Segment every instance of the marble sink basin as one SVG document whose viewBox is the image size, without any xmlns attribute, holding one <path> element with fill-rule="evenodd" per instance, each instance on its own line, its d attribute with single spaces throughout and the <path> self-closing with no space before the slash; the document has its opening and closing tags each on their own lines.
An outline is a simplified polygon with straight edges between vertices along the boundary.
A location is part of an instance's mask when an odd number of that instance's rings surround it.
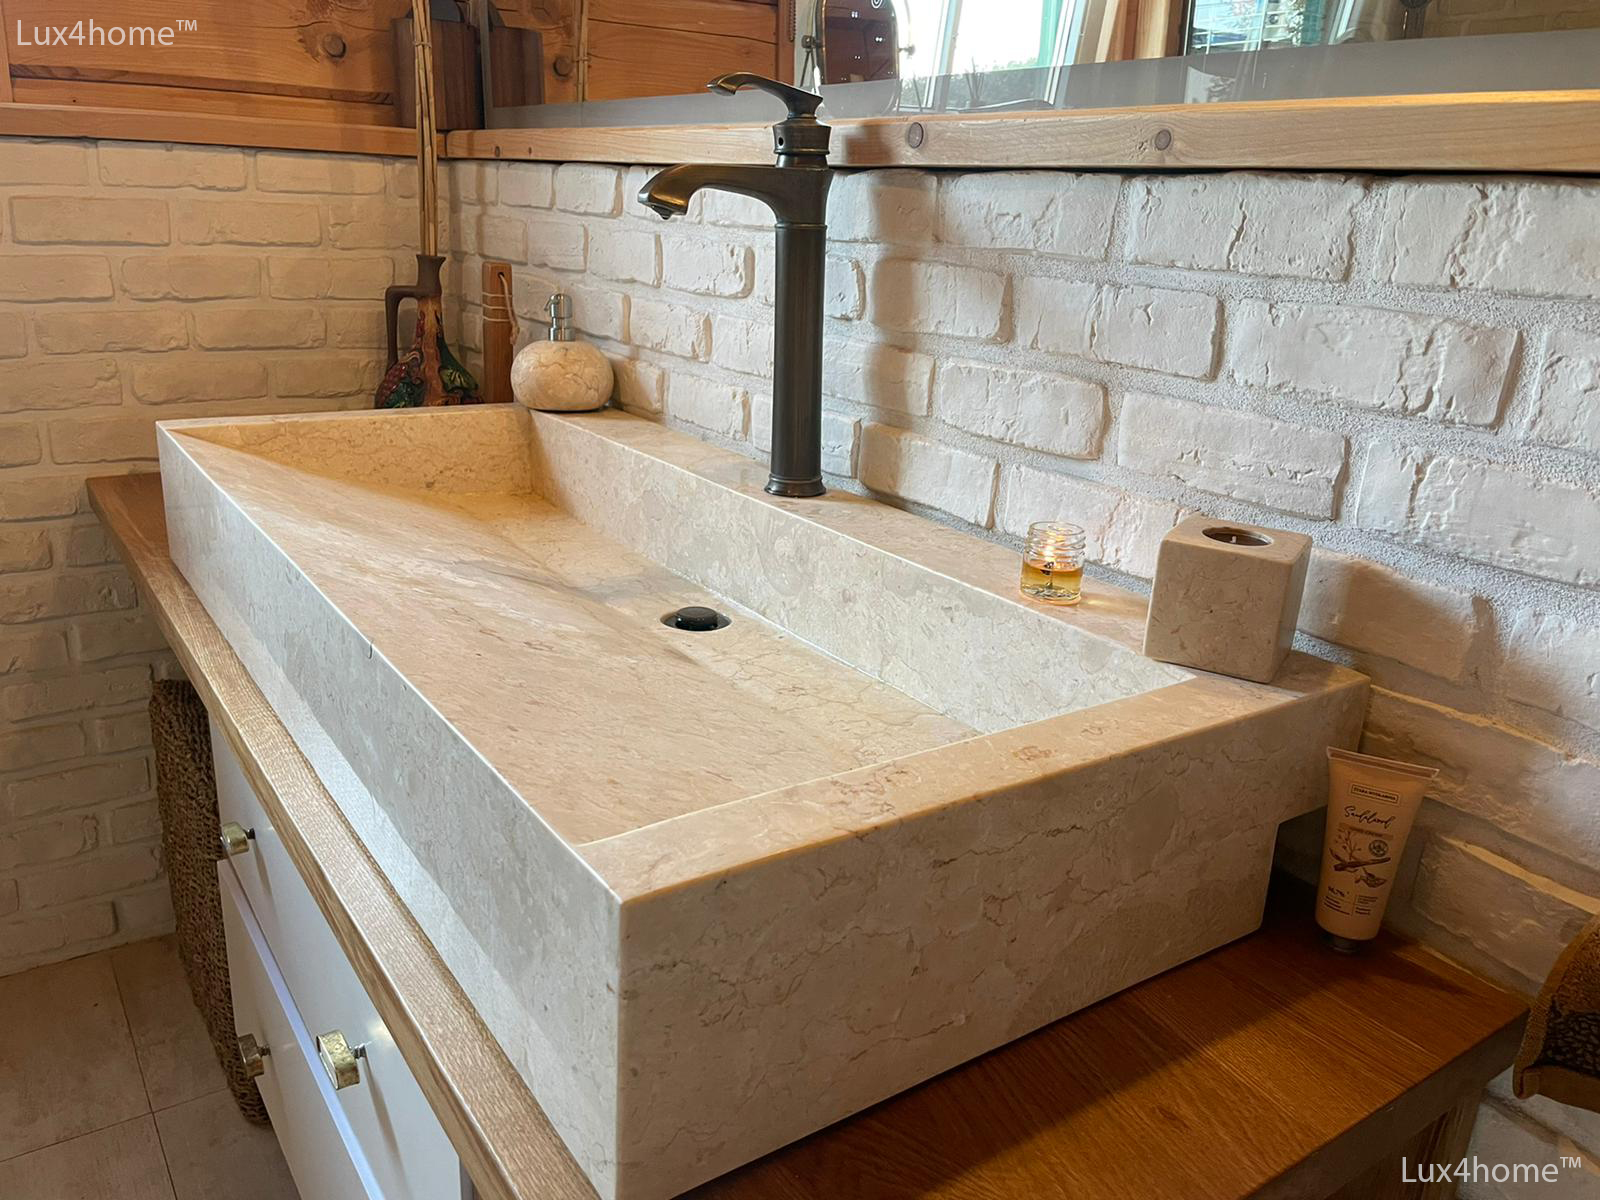
<svg viewBox="0 0 1600 1200">
<path fill-rule="evenodd" d="M 789 501 L 763 494 L 764 466 L 622 413 L 560 416 L 490 408 L 167 422 L 159 444 L 174 557 L 604 1197 L 665 1198 L 1256 927 L 1278 824 L 1323 802 L 1324 746 L 1354 744 L 1366 697 L 1361 675 L 1295 654 L 1271 687 L 1207 675 L 1141 657 L 1142 598 L 1095 583 L 1079 609 L 1053 611 L 1018 596 L 1016 553 L 882 504 L 843 494 Z M 692 634 L 663 625 L 662 614 L 695 603 L 730 615 L 727 628 Z"/>
</svg>

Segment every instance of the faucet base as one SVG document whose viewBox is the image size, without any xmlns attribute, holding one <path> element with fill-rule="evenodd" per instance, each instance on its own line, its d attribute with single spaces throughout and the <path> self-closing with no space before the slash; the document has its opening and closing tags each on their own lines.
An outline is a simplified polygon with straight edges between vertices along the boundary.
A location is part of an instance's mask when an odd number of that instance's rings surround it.
<svg viewBox="0 0 1600 1200">
<path fill-rule="evenodd" d="M 786 480 L 772 475 L 763 489 L 768 493 L 779 496 L 799 498 L 817 497 L 825 494 L 826 490 L 820 479 L 802 480 Z"/>
</svg>

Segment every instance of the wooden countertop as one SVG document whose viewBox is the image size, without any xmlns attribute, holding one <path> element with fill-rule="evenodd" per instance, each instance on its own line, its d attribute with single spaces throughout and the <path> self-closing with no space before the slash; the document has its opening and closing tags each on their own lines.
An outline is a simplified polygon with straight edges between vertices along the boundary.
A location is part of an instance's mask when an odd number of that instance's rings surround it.
<svg viewBox="0 0 1600 1200">
<path fill-rule="evenodd" d="M 1011 1197 L 1140 1200 L 1323 1196 L 1347 1184 L 1373 1161 L 1396 1154 L 1511 1063 L 1526 1005 L 1410 943 L 1388 936 L 1363 957 L 1340 957 L 1319 944 L 1304 891 L 1287 884 L 1275 890 L 1262 931 L 1100 1003 L 700 1188 L 698 1200 L 998 1200 Z M 563 1200 L 595 1195 L 533 1098 L 169 558 L 159 476 L 91 479 L 89 495 L 176 655 L 251 777 L 283 840 L 484 1198 L 496 1200 Z"/>
</svg>

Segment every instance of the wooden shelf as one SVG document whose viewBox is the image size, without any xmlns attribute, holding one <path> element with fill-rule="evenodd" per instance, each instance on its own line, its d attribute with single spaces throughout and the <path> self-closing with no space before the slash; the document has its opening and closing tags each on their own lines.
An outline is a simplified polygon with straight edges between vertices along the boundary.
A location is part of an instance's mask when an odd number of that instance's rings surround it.
<svg viewBox="0 0 1600 1200">
<path fill-rule="evenodd" d="M 407 157 L 415 157 L 418 137 L 414 129 L 392 126 L 342 124 L 330 121 L 283 120 L 210 113 L 185 113 L 124 108 L 24 103 L 0 103 L 0 137 L 85 138 L 319 151 Z"/>
<path fill-rule="evenodd" d="M 703 1200 L 985 1200 L 1013 1196 L 1180 1200 L 1238 1198 L 1390 1197 L 1399 1175 L 1380 1162 L 1405 1151 L 1413 1161 L 1459 1155 L 1482 1086 L 1511 1062 L 1526 1012 L 1523 1003 L 1405 941 L 1385 936 L 1368 955 L 1344 958 L 1320 946 L 1305 894 L 1279 891 L 1260 932 L 1074 1015 L 707 1185 L 695 1194 Z M 188 676 L 240 759 L 289 851 L 484 1198 L 492 1200 L 586 1200 L 594 1194 L 525 1086 L 170 559 L 158 475 L 91 479 L 89 496 Z"/>
<path fill-rule="evenodd" d="M 830 164 L 842 167 L 1157 169 L 1326 169 L 1412 171 L 1600 172 L 1600 90 L 1479 93 L 1170 105 L 982 115 L 904 116 L 835 121 Z M 765 124 L 457 131 L 446 136 L 449 157 L 645 163 L 693 161 L 771 162 L 771 131 Z M 907 136 L 913 125 L 920 126 L 920 138 Z"/>
</svg>

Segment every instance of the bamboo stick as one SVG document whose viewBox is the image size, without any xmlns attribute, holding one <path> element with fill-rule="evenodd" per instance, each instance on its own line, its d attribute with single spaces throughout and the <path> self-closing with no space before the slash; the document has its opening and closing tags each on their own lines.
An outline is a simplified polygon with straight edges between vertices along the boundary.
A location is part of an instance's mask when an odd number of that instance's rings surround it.
<svg viewBox="0 0 1600 1200">
<path fill-rule="evenodd" d="M 430 15 L 427 0 L 413 0 L 414 68 L 416 83 L 416 123 L 418 134 L 418 166 L 419 244 L 421 254 L 433 256 L 438 254 L 437 145 L 434 88 L 434 70 Z"/>
</svg>

